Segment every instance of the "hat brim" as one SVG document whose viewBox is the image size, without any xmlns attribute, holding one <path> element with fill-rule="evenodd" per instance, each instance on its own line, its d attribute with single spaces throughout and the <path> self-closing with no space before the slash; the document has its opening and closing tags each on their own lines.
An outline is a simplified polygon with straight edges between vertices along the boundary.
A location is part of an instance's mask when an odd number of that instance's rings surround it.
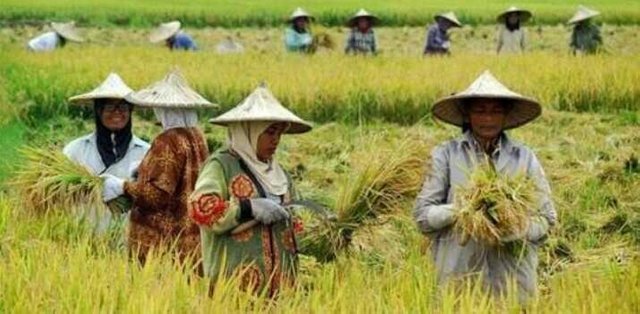
<svg viewBox="0 0 640 314">
<path fill-rule="evenodd" d="M 350 27 L 355 27 L 357 24 L 357 20 L 360 18 L 365 18 L 369 19 L 372 26 L 378 25 L 380 23 L 380 19 L 377 17 L 373 15 L 365 15 L 361 16 L 357 16 L 353 17 L 347 21 L 347 26 Z"/>
<path fill-rule="evenodd" d="M 163 29 L 159 28 L 153 31 L 153 32 L 149 37 L 149 41 L 152 43 L 156 43 L 164 41 L 174 36 L 178 33 L 181 28 L 181 25 L 176 25 L 178 26 L 174 26 L 168 27 Z"/>
<path fill-rule="evenodd" d="M 507 100 L 512 101 L 514 106 L 511 111 L 507 114 L 505 123 L 504 130 L 514 129 L 524 125 L 534 120 L 541 115 L 542 109 L 539 103 L 533 99 L 525 97 L 520 97 L 498 96 L 491 94 L 477 94 L 472 96 L 468 95 L 452 96 L 446 97 L 439 100 L 435 103 L 432 109 L 433 116 L 446 123 L 461 127 L 465 124 L 465 119 L 463 109 L 463 101 L 471 99 L 486 99 L 484 98 Z"/>
<path fill-rule="evenodd" d="M 580 22 L 595 18 L 596 17 L 600 15 L 600 13 L 591 13 L 593 14 L 586 15 L 579 17 L 575 17 L 573 18 L 569 21 L 566 23 L 569 25 L 575 24 Z"/>
<path fill-rule="evenodd" d="M 521 23 L 525 23 L 529 21 L 533 16 L 533 15 L 530 11 L 526 10 L 516 10 L 512 11 L 506 11 L 499 15 L 496 20 L 500 23 L 505 23 L 506 21 L 507 15 L 511 14 L 512 13 L 518 13 L 520 16 L 520 21 Z"/>
<path fill-rule="evenodd" d="M 458 21 L 453 20 L 447 17 L 439 15 L 438 15 L 434 17 L 434 20 L 437 22 L 441 19 L 445 20 L 449 22 L 455 27 L 461 28 L 462 26 L 462 24 Z"/>
<path fill-rule="evenodd" d="M 69 98 L 69 103 L 76 105 L 92 105 L 96 99 L 113 99 L 122 100 L 132 105 L 133 106 L 134 104 L 126 100 L 126 98 L 120 95 L 110 94 L 102 94 L 98 95 L 94 94 L 90 94 L 86 94 L 75 96 Z"/>
<path fill-rule="evenodd" d="M 315 20 L 316 19 L 312 16 L 308 15 L 299 15 L 301 16 L 297 16 L 291 17 L 287 19 L 287 23 L 293 23 L 296 19 L 301 18 L 305 18 L 309 20 L 310 22 L 314 22 Z"/>
<path fill-rule="evenodd" d="M 65 26 L 55 25 L 57 24 L 52 24 L 52 27 L 57 34 L 67 40 L 73 41 L 76 42 L 84 42 L 84 38 L 82 38 L 79 34 L 76 29 L 69 28 Z"/>
<path fill-rule="evenodd" d="M 223 126 L 227 126 L 234 123 L 247 122 L 260 122 L 283 123 L 289 123 L 290 126 L 285 133 L 288 134 L 300 134 L 308 132 L 312 129 L 312 125 L 306 122 L 301 122 L 284 119 L 273 119 L 253 118 L 249 118 L 241 120 L 221 120 L 214 118 L 209 120 L 209 123 L 216 125 Z"/>
</svg>

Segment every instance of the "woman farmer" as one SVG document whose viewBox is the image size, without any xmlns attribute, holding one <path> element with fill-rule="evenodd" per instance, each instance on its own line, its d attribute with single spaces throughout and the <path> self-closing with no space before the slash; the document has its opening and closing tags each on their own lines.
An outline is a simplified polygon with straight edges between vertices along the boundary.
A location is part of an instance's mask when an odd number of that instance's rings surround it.
<svg viewBox="0 0 640 314">
<path fill-rule="evenodd" d="M 376 54 L 377 50 L 377 43 L 375 34 L 373 28 L 374 25 L 379 23 L 380 19 L 365 10 L 366 9 L 361 9 L 347 22 L 347 26 L 351 28 L 351 30 L 347 38 L 345 52 L 355 54 Z"/>
<path fill-rule="evenodd" d="M 211 103 L 191 89 L 179 72 L 173 71 L 162 80 L 142 90 L 130 94 L 126 97 L 127 101 L 137 105 L 152 108 L 164 131 L 153 140 L 149 151 L 143 160 L 138 170 L 138 178 L 134 181 L 125 180 L 111 175 L 105 175 L 103 198 L 106 203 L 122 194 L 134 200 L 130 218 L 129 247 L 131 254 L 137 256 L 140 262 L 144 263 L 149 252 L 153 249 L 175 248 L 182 262 L 191 257 L 198 261 L 200 252 L 198 227 L 189 220 L 187 213 L 187 204 L 189 196 L 193 190 L 198 172 L 209 154 L 203 134 L 197 127 L 198 122 L 196 109 L 212 107 Z"/>
<path fill-rule="evenodd" d="M 207 162 L 200 174 L 190 201 L 190 213 L 193 220 L 200 226 L 205 274 L 215 281 L 219 276 L 240 275 L 243 288 L 253 292 L 265 292 L 271 296 L 275 295 L 282 284 L 291 284 L 295 279 L 297 267 L 297 250 L 292 220 L 286 208 L 294 197 L 293 182 L 274 157 L 282 134 L 298 134 L 310 131 L 311 125 L 293 114 L 281 105 L 266 87 L 259 87 L 234 109 L 209 122 L 228 127 L 228 145 L 214 154 Z"/>
<path fill-rule="evenodd" d="M 598 26 L 592 23 L 592 19 L 601 14 L 598 12 L 590 9 L 583 6 L 579 6 L 578 10 L 573 17 L 569 20 L 568 24 L 574 26 L 571 38 L 570 45 L 573 54 L 593 54 L 599 51 L 602 44 L 602 38 L 600 34 L 600 30 Z"/>
<path fill-rule="evenodd" d="M 454 27 L 462 27 L 462 25 L 453 12 L 446 12 L 448 13 L 439 14 L 434 17 L 435 23 L 430 26 L 427 32 L 427 36 L 424 51 L 424 55 L 442 55 L 449 54 L 450 44 L 448 30 Z"/>
<path fill-rule="evenodd" d="M 524 10 L 516 7 L 512 7 L 501 13 L 497 18 L 499 25 L 497 37 L 497 54 L 510 53 L 521 53 L 525 51 L 526 45 L 526 36 L 524 28 L 520 25 L 531 19 L 532 15 L 531 11 Z"/>
<path fill-rule="evenodd" d="M 43 52 L 55 50 L 55 49 L 64 47 L 68 41 L 83 42 L 84 40 L 80 35 L 75 25 L 75 22 L 63 23 L 58 23 L 52 22 L 51 27 L 53 30 L 40 35 L 32 39 L 28 42 L 27 47 L 30 51 L 39 52 Z"/>
<path fill-rule="evenodd" d="M 166 46 L 171 50 L 183 50 L 192 51 L 197 50 L 197 46 L 192 37 L 181 30 L 181 22 L 177 21 L 172 21 L 170 22 L 160 24 L 151 34 L 149 38 L 151 43 L 156 43 L 164 41 Z"/>
<path fill-rule="evenodd" d="M 312 35 L 309 28 L 309 24 L 314 19 L 311 15 L 301 8 L 297 8 L 287 21 L 292 25 L 285 30 L 285 46 L 288 52 L 309 52 L 313 42 Z"/>
<path fill-rule="evenodd" d="M 68 158 L 77 163 L 84 166 L 94 175 L 109 174 L 122 179 L 132 179 L 137 168 L 149 148 L 148 144 L 132 134 L 132 105 L 123 98 L 132 91 L 116 73 L 110 73 L 104 82 L 93 90 L 87 93 L 71 97 L 69 101 L 73 104 L 86 105 L 93 105 L 95 125 L 95 131 L 72 141 L 64 147 L 63 152 Z M 109 211 L 98 212 L 96 208 L 92 208 L 81 214 L 81 218 L 87 220 L 97 234 L 103 234 L 111 227 L 125 220 L 125 215 L 115 215 Z"/>
<path fill-rule="evenodd" d="M 506 291 L 508 282 L 514 278 L 522 304 L 536 292 L 537 247 L 543 242 L 549 230 L 556 222 L 556 212 L 550 196 L 550 188 L 538 159 L 530 148 L 511 139 L 504 131 L 522 126 L 541 115 L 541 107 L 536 101 L 511 91 L 500 83 L 487 70 L 468 89 L 458 94 L 438 100 L 433 108 L 433 115 L 444 122 L 463 128 L 463 135 L 439 146 L 432 152 L 432 169 L 425 181 L 416 203 L 414 213 L 419 229 L 433 241 L 432 252 L 439 284 L 474 274 L 480 275 L 485 288 L 495 295 L 503 295 Z M 519 240 L 525 240 L 527 249 L 522 257 L 504 253 L 499 247 L 490 246 L 471 239 L 462 245 L 461 236 L 453 232 L 454 217 L 457 210 L 453 204 L 457 186 L 465 186 L 468 182 L 470 173 L 482 163 L 492 162 L 496 171 L 503 175 L 514 177 L 523 173 L 535 182 L 538 192 L 538 216 L 530 217 L 526 232 L 501 239 L 503 243 Z"/>
</svg>

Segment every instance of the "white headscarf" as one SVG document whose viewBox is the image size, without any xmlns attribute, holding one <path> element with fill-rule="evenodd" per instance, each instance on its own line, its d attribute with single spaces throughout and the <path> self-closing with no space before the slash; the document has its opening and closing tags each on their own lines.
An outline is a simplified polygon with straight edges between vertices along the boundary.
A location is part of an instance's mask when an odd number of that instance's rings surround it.
<svg viewBox="0 0 640 314">
<path fill-rule="evenodd" d="M 249 168 L 259 182 L 264 188 L 266 193 L 279 196 L 286 194 L 288 190 L 289 184 L 287 176 L 277 161 L 273 158 L 267 163 L 260 161 L 257 156 L 257 145 L 259 136 L 274 122 L 259 122 L 254 121 L 250 122 L 239 122 L 229 124 L 229 145 L 232 150 L 238 154 Z"/>
<path fill-rule="evenodd" d="M 175 128 L 184 128 L 193 127 L 197 126 L 198 119 L 196 110 L 190 109 L 164 108 L 153 108 L 155 116 L 162 125 L 164 130 Z"/>
</svg>

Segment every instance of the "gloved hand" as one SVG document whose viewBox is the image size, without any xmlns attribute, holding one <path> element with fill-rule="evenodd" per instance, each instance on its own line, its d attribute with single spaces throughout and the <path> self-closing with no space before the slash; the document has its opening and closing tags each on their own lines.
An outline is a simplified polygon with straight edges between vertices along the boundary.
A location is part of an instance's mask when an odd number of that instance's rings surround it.
<svg viewBox="0 0 640 314">
<path fill-rule="evenodd" d="M 539 242 L 545 239 L 550 228 L 549 223 L 547 219 L 541 216 L 531 218 L 526 235 L 527 240 L 531 242 Z"/>
<path fill-rule="evenodd" d="M 422 232 L 427 233 L 434 232 L 442 229 L 450 225 L 454 222 L 455 210 L 452 204 L 444 204 L 442 205 L 432 206 L 429 210 L 422 213 L 418 218 L 418 223 L 420 228 Z"/>
<path fill-rule="evenodd" d="M 124 194 L 124 184 L 125 180 L 114 176 L 109 174 L 104 174 L 99 177 L 104 179 L 102 196 L 105 203 L 115 199 L 120 196 Z"/>
<path fill-rule="evenodd" d="M 278 204 L 274 201 L 270 199 L 264 198 L 256 198 L 254 199 L 250 199 L 251 205 L 252 213 L 255 219 L 260 222 L 268 225 L 281 220 L 288 219 L 290 215 L 282 206 Z"/>
</svg>

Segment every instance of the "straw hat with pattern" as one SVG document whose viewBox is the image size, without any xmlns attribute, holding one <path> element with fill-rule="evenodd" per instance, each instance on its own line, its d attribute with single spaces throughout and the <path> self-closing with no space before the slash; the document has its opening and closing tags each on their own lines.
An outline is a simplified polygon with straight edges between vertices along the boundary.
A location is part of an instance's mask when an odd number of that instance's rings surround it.
<svg viewBox="0 0 640 314">
<path fill-rule="evenodd" d="M 505 23 L 508 15 L 512 13 L 516 13 L 519 15 L 521 24 L 522 23 L 524 23 L 531 19 L 533 15 L 532 15 L 531 11 L 530 11 L 513 6 L 499 14 L 497 18 L 497 22 L 501 23 Z"/>
<path fill-rule="evenodd" d="M 306 18 L 310 20 L 314 20 L 314 17 L 306 11 L 300 7 L 297 7 L 288 19 L 287 21 L 291 23 L 292 22 L 298 18 Z"/>
<path fill-rule="evenodd" d="M 463 101 L 467 99 L 477 99 L 481 98 L 500 99 L 511 101 L 513 108 L 507 113 L 504 130 L 516 128 L 534 120 L 541 114 L 541 106 L 536 100 L 519 94 L 510 90 L 501 83 L 487 70 L 483 73 L 464 91 L 441 99 L 436 102 L 432 108 L 432 112 L 434 116 L 443 121 L 450 124 L 462 127 L 465 121 L 463 105 Z"/>
<path fill-rule="evenodd" d="M 443 13 L 435 15 L 434 18 L 437 22 L 440 19 L 444 19 L 450 22 L 456 27 L 462 27 L 462 23 L 459 21 L 454 12 L 450 11 L 450 12 Z"/>
<path fill-rule="evenodd" d="M 62 23 L 52 22 L 51 25 L 52 29 L 59 35 L 64 38 L 71 41 L 79 42 L 83 42 L 84 40 L 76 27 L 74 21 L 66 23 Z"/>
<path fill-rule="evenodd" d="M 573 24 L 586 20 L 590 19 L 599 15 L 600 15 L 600 12 L 591 9 L 584 6 L 580 5 L 577 11 L 574 15 L 568 22 L 568 24 Z"/>
<path fill-rule="evenodd" d="M 104 81 L 97 87 L 91 91 L 83 94 L 74 96 L 68 99 L 71 103 L 83 105 L 92 104 L 94 99 L 125 99 L 125 97 L 133 91 L 130 87 L 126 85 L 119 75 L 115 73 L 110 73 Z"/>
<path fill-rule="evenodd" d="M 190 87 L 182 75 L 179 70 L 175 69 L 166 75 L 164 79 L 153 84 L 139 91 L 128 94 L 125 99 L 132 104 L 144 107 L 166 108 L 191 109 L 213 107 L 219 106 L 211 103 L 192 89 Z"/>
<path fill-rule="evenodd" d="M 355 27 L 359 18 L 368 18 L 370 21 L 372 25 L 378 24 L 381 20 L 376 16 L 372 14 L 364 9 L 360 9 L 357 13 L 348 20 L 347 25 L 351 27 Z"/>
<path fill-rule="evenodd" d="M 274 96 L 266 86 L 263 84 L 257 88 L 246 98 L 238 105 L 234 108 L 218 117 L 209 120 L 210 123 L 223 126 L 237 122 L 257 121 L 276 122 L 283 122 L 290 123 L 290 126 L 286 133 L 293 134 L 298 134 L 310 131 L 312 127 L 310 123 L 303 120 L 284 107 Z"/>
<path fill-rule="evenodd" d="M 172 21 L 170 22 L 161 24 L 151 33 L 149 38 L 150 42 L 155 43 L 167 40 L 178 33 L 181 28 L 181 21 Z"/>
</svg>

